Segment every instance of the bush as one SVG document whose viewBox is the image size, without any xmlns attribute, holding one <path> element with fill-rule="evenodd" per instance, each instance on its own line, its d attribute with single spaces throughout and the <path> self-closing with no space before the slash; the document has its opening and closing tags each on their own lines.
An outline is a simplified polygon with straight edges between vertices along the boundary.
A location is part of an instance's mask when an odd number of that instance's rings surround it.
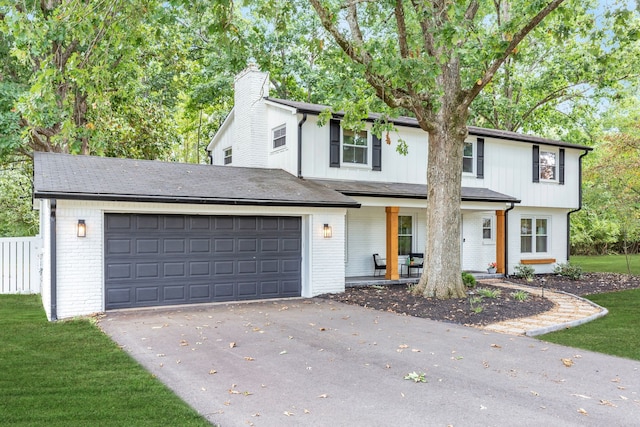
<svg viewBox="0 0 640 427">
<path fill-rule="evenodd" d="M 529 281 L 533 280 L 535 272 L 535 269 L 531 266 L 530 265 L 518 264 L 515 268 L 515 277 L 525 279 Z"/>
<path fill-rule="evenodd" d="M 567 277 L 573 280 L 579 280 L 583 274 L 582 267 L 577 265 L 572 264 L 569 262 L 565 263 L 558 263 L 554 269 L 554 273 L 562 276 Z"/>
<path fill-rule="evenodd" d="M 502 293 L 500 289 L 494 289 L 480 288 L 476 291 L 481 297 L 486 298 L 493 299 L 498 298 L 501 294 Z"/>
<path fill-rule="evenodd" d="M 476 280 L 474 276 L 471 274 L 466 272 L 462 272 L 462 280 L 464 285 L 468 288 L 474 288 L 476 284 Z"/>
</svg>

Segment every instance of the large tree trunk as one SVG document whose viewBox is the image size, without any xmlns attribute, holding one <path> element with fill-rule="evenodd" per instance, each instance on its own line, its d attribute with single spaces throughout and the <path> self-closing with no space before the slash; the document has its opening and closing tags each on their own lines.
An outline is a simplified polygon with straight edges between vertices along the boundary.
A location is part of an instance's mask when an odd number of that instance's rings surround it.
<svg viewBox="0 0 640 427">
<path fill-rule="evenodd" d="M 428 199 L 427 216 L 427 242 L 425 250 L 425 266 L 417 288 L 426 297 L 435 297 L 441 299 L 466 297 L 466 293 L 461 278 L 460 242 L 461 200 L 461 179 L 464 136 L 459 128 L 452 129 L 439 123 L 437 128 L 429 134 L 427 178 Z"/>
</svg>

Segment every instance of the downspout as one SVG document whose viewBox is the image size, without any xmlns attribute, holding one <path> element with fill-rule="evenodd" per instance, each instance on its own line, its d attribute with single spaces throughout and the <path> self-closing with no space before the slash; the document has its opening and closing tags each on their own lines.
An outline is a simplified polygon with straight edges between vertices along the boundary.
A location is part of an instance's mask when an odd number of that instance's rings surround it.
<svg viewBox="0 0 640 427">
<path fill-rule="evenodd" d="M 590 151 L 586 150 L 579 158 L 579 205 L 577 209 L 572 210 L 567 213 L 567 228 L 566 245 L 567 243 L 566 250 L 566 258 L 568 262 L 570 258 L 570 215 L 581 210 L 582 208 L 582 199 L 583 195 L 582 188 L 582 158 L 586 156 Z"/>
<path fill-rule="evenodd" d="M 57 204 L 56 199 L 51 199 L 50 214 L 50 262 L 51 278 L 50 289 L 51 293 L 50 298 L 50 311 L 51 321 L 57 321 L 57 273 L 56 240 L 56 206 Z"/>
<path fill-rule="evenodd" d="M 505 210 L 505 231 L 504 235 L 505 240 L 504 244 L 505 252 L 505 276 L 509 276 L 509 239 L 509 232 L 508 215 L 509 211 L 514 209 L 515 205 L 515 202 L 510 202 L 511 206 Z"/>
<path fill-rule="evenodd" d="M 303 114 L 302 118 L 298 124 L 298 151 L 297 155 L 298 169 L 298 178 L 302 178 L 302 125 L 306 122 L 307 118 L 307 113 L 303 113 Z"/>
</svg>

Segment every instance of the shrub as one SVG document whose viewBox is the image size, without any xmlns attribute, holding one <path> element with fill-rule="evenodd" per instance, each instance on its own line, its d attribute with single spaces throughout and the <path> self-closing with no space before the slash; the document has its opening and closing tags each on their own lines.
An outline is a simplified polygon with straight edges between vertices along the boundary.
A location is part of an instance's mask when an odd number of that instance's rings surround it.
<svg viewBox="0 0 640 427">
<path fill-rule="evenodd" d="M 518 264 L 515 268 L 515 277 L 525 279 L 529 281 L 533 280 L 535 272 L 535 269 L 531 266 L 530 265 Z"/>
<path fill-rule="evenodd" d="M 468 288 L 474 288 L 476 284 L 476 280 L 474 276 L 471 274 L 466 272 L 462 272 L 462 280 L 464 285 Z"/>
<path fill-rule="evenodd" d="M 519 291 L 515 291 L 510 295 L 517 301 L 522 302 L 527 301 L 530 295 L 528 292 L 521 290 L 517 290 Z"/>
<path fill-rule="evenodd" d="M 573 280 L 579 280 L 583 274 L 582 267 L 578 266 L 579 265 L 574 265 L 569 262 L 565 263 L 558 263 L 554 269 L 554 273 L 562 276 L 567 277 Z"/>
</svg>

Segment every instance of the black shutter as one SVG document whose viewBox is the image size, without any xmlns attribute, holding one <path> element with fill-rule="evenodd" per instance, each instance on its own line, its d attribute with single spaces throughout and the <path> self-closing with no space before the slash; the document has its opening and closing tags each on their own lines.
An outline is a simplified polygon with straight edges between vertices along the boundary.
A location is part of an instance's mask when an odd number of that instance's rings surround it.
<svg viewBox="0 0 640 427">
<path fill-rule="evenodd" d="M 479 180 L 484 178 L 484 138 L 477 138 L 476 147 L 477 155 L 476 176 Z"/>
<path fill-rule="evenodd" d="M 533 159 L 532 157 L 533 163 L 532 167 L 533 171 L 533 182 L 539 182 L 539 146 L 537 145 L 533 145 Z"/>
<path fill-rule="evenodd" d="M 337 120 L 330 120 L 330 167 L 340 167 L 340 122 Z"/>
<path fill-rule="evenodd" d="M 382 147 L 381 139 L 374 134 L 372 134 L 372 170 L 377 171 L 381 171 L 381 167 Z"/>
<path fill-rule="evenodd" d="M 559 184 L 564 185 L 565 181 L 565 149 L 560 149 L 559 152 Z"/>
</svg>

